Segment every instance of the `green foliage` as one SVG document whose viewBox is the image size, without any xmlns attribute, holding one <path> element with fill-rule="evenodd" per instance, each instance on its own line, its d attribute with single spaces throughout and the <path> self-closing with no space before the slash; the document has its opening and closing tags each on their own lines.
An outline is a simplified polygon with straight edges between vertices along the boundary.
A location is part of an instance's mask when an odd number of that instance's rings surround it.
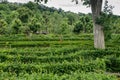
<svg viewBox="0 0 120 80">
<path fill-rule="evenodd" d="M 107 14 L 113 14 L 112 10 L 114 7 L 115 6 L 109 5 L 108 4 L 108 0 L 105 0 L 104 12 Z"/>
<path fill-rule="evenodd" d="M 79 73 L 81 72 L 76 72 L 69 75 L 67 74 L 60 76 L 56 74 L 55 75 L 51 73 L 52 74 L 46 74 L 38 73 L 34 73 L 30 74 L 26 73 L 25 74 L 21 73 L 18 77 L 15 73 L 15 75 L 8 73 L 4 72 L 0 74 L 0 79 L 4 79 L 15 80 L 13 79 L 21 80 L 25 79 L 26 80 L 97 80 L 95 79 L 100 80 L 117 80 L 117 78 L 111 75 L 107 75 L 103 73 L 96 73 L 89 72 L 87 73 L 83 72 Z"/>
<path fill-rule="evenodd" d="M 32 16 L 32 12 L 29 8 L 23 7 L 21 7 L 17 9 L 17 11 L 19 14 L 19 19 L 24 23 L 28 22 L 28 19 Z"/>
<path fill-rule="evenodd" d="M 111 34 L 111 40 L 114 42 L 120 42 L 120 35 L 118 34 L 115 35 L 114 33 L 112 36 Z"/>
<path fill-rule="evenodd" d="M 75 21 L 75 15 L 71 13 L 68 13 L 67 18 L 68 16 L 68 22 L 69 20 L 68 24 L 73 25 L 73 24 Z"/>
<path fill-rule="evenodd" d="M 67 14 L 63 11 L 60 12 L 60 11 L 56 9 L 54 11 L 54 8 L 48 8 L 41 5 L 38 5 L 34 3 L 30 2 L 26 4 L 20 4 L 19 6 L 16 4 L 10 4 L 12 3 L 7 4 L 3 4 L 9 6 L 8 9 L 10 9 L 7 14 L 5 11 L 1 11 L 1 18 L 5 19 L 5 20 L 8 24 L 9 25 L 11 26 L 14 19 L 19 19 L 21 20 L 21 24 L 24 26 L 29 27 L 35 34 L 37 30 L 38 31 L 42 33 L 43 32 L 48 33 L 67 34 L 72 33 L 73 29 L 74 23 L 78 21 L 81 16 L 78 15 L 74 13 L 68 12 Z M 15 32 L 13 30 L 8 27 L 7 29 L 8 33 Z M 32 19 L 37 20 L 37 24 L 34 20 L 32 23 Z M 16 6 L 14 10 L 12 7 L 14 6 L 12 5 Z M 36 27 L 36 26 L 40 26 L 41 28 L 41 29 Z M 6 15 L 9 13 L 11 15 Z M 23 30 L 23 34 L 24 32 L 26 30 Z M 31 13 L 36 13 L 34 14 Z M 31 24 L 31 28 L 30 26 Z M 67 30 L 64 30 L 65 29 Z M 11 29 L 11 32 L 10 31 Z"/>
<path fill-rule="evenodd" d="M 31 18 L 31 19 L 28 25 L 29 29 L 34 33 L 36 33 L 38 30 L 39 32 L 39 30 L 41 26 L 40 22 L 37 21 L 39 20 L 35 18 Z"/>
<path fill-rule="evenodd" d="M 114 16 L 114 22 L 112 26 L 113 26 L 111 31 L 112 33 L 119 34 L 120 32 L 120 25 L 119 27 L 120 23 L 120 17 L 118 17 Z"/>
<path fill-rule="evenodd" d="M 28 2 L 30 3 L 23 4 L 11 3 L 2 3 L 0 4 L 1 8 L 0 13 L 0 18 L 6 22 L 8 26 L 6 28 L 6 32 L 2 33 L 5 34 L 5 33 L 10 34 L 12 33 L 17 34 L 19 33 L 24 34 L 30 34 L 31 32 L 39 34 L 71 34 L 75 32 L 79 33 L 79 31 L 81 32 L 88 33 L 92 33 L 93 31 L 93 24 L 91 16 L 92 15 L 86 14 L 87 15 L 79 13 L 80 14 L 78 14 L 70 12 L 64 12 L 63 10 L 59 9 L 58 10 L 54 8 L 45 7 L 45 6 L 41 4 L 41 5 L 36 4 L 32 2 Z M 103 12 L 97 21 L 98 25 L 99 24 L 105 25 L 105 31 L 106 35 L 110 33 L 108 33 L 107 32 L 111 31 L 109 32 L 111 33 L 119 33 L 119 22 L 120 20 L 118 16 L 112 16 L 111 18 L 111 15 L 106 15 Z M 17 31 L 15 32 L 13 28 L 10 26 L 13 26 L 14 20 L 20 20 L 21 27 L 20 27 L 19 31 Z M 82 27 L 79 27 L 77 26 L 80 22 Z M 115 21 L 114 23 L 113 25 L 113 21 Z M 7 7 L 2 7 L 5 6 Z M 108 19 L 109 16 L 109 21 Z M 22 29 L 24 30 L 21 30 Z"/>
<path fill-rule="evenodd" d="M 107 58 L 106 62 L 107 68 L 107 70 L 113 72 L 119 72 L 120 70 L 120 57 L 117 53 L 118 56 L 113 55 L 115 56 L 105 57 Z"/>
<path fill-rule="evenodd" d="M 90 4 L 90 0 L 81 0 L 83 1 L 83 5 L 88 5 L 88 7 L 89 7 L 91 3 Z"/>
<path fill-rule="evenodd" d="M 6 4 L 2 3 L 2 5 L 0 2 L 0 10 L 7 11 L 9 11 L 9 6 Z"/>
<path fill-rule="evenodd" d="M 80 22 L 78 22 L 77 24 L 76 22 L 73 32 L 78 34 L 82 31 L 83 27 L 82 23 Z"/>
<path fill-rule="evenodd" d="M 45 1 L 44 2 L 45 4 L 46 2 L 47 4 L 48 0 L 33 0 L 38 3 L 41 2 Z"/>
<path fill-rule="evenodd" d="M 32 3 L 34 2 L 29 1 L 31 2 L 27 2 L 29 3 L 22 5 L 30 9 L 31 10 L 36 10 L 38 6 L 39 5 Z"/>
<path fill-rule="evenodd" d="M 92 20 L 90 16 L 88 15 L 84 16 L 86 15 L 82 15 L 80 18 L 80 21 L 75 24 L 75 28 L 74 28 L 73 32 L 80 33 L 81 32 L 88 33 L 92 33 L 93 29 L 92 31 L 93 25 Z"/>
<path fill-rule="evenodd" d="M 1 19 L 0 22 L 0 34 L 5 34 L 6 32 L 7 26 L 7 22 L 6 21 Z"/>
<path fill-rule="evenodd" d="M 119 48 L 117 43 L 115 48 L 114 44 L 116 43 L 112 43 L 110 46 L 108 42 L 107 44 L 109 48 L 105 50 L 98 50 L 93 48 L 92 40 L 89 40 L 94 36 L 89 34 L 73 35 L 63 35 L 63 37 L 64 41 L 60 42 L 59 40 L 59 36 L 53 35 L 55 34 L 43 35 L 35 35 L 35 34 L 29 38 L 24 35 L 9 35 L 11 36 L 5 35 L 1 35 L 0 42 L 0 79 L 10 79 L 8 80 L 17 79 L 27 79 L 29 80 L 42 79 L 54 80 L 52 79 L 60 80 L 64 79 L 73 80 L 84 80 L 82 79 L 89 80 L 96 80 L 96 78 L 100 79 L 101 80 L 105 79 L 106 80 L 117 80 L 116 76 L 114 76 L 106 74 L 106 71 L 119 71 L 119 62 L 120 64 L 119 55 L 120 51 L 119 53 L 120 48 Z"/>
<path fill-rule="evenodd" d="M 28 35 L 29 35 L 29 34 L 31 31 L 29 27 L 27 26 L 21 26 L 19 29 L 20 33 L 22 33 Z"/>
<path fill-rule="evenodd" d="M 11 28 L 13 32 L 11 33 L 15 34 L 19 33 L 19 30 L 22 24 L 21 21 L 22 20 L 16 19 L 14 20 L 13 21 L 11 27 Z"/>
<path fill-rule="evenodd" d="M 113 25 L 113 24 L 115 21 L 114 15 L 112 14 L 112 10 L 114 7 L 110 5 L 108 5 L 108 1 L 106 0 L 105 1 L 104 11 L 100 13 L 102 14 L 96 19 L 96 23 L 103 26 L 105 36 L 105 40 L 107 40 L 111 39 L 112 30 L 113 28 L 112 29 Z"/>
</svg>

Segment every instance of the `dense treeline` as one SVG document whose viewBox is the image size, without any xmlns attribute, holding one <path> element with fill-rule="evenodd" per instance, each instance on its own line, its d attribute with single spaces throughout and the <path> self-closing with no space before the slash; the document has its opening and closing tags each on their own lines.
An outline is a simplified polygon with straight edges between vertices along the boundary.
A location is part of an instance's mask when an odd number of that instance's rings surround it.
<svg viewBox="0 0 120 80">
<path fill-rule="evenodd" d="M 41 5 L 36 4 L 32 2 L 26 3 L 27 4 L 15 3 L 1 2 L 0 5 L 0 34 L 23 34 L 30 35 L 30 33 L 40 34 L 38 33 L 47 34 L 51 33 L 54 34 L 66 34 L 77 33 L 75 34 L 82 33 L 91 33 L 93 32 L 93 28 L 91 14 L 87 14 L 87 15 L 80 13 L 78 14 L 70 12 L 65 12 L 61 9 L 51 8 L 45 6 L 41 4 Z M 119 28 L 120 30 L 120 22 L 119 24 L 120 18 L 117 16 L 113 16 L 116 20 L 112 25 L 112 27 L 108 29 L 113 33 L 120 33 Z"/>
</svg>

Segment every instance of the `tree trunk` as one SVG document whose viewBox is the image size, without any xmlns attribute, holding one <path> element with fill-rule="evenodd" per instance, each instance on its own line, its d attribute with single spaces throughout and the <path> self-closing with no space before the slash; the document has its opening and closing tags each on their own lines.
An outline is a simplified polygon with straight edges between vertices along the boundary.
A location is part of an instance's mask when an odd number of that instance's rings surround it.
<svg viewBox="0 0 120 80">
<path fill-rule="evenodd" d="M 102 9 L 102 4 L 103 0 L 90 0 L 91 4 L 92 13 L 93 19 L 93 23 L 94 27 L 93 31 L 94 35 L 94 47 L 100 49 L 105 49 L 105 44 L 104 37 L 103 26 L 100 25 L 96 23 L 96 18 L 99 17 Z"/>
</svg>

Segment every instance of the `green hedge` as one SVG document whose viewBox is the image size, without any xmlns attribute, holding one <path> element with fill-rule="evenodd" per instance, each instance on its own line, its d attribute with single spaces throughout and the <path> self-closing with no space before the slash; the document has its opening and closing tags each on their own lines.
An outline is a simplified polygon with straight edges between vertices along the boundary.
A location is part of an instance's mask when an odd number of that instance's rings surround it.
<svg viewBox="0 0 120 80">
<path fill-rule="evenodd" d="M 51 74 L 53 73 L 49 74 L 43 73 L 45 74 L 39 73 L 34 73 L 30 74 L 26 73 L 21 73 L 19 76 L 15 74 L 11 74 L 6 72 L 0 72 L 0 80 L 118 80 L 115 76 L 104 74 L 106 73 L 99 73 L 87 72 L 89 73 L 81 72 L 82 73 L 78 72 L 72 73 L 68 75 L 69 74 L 65 74 L 60 76 L 56 74 Z"/>
<path fill-rule="evenodd" d="M 31 41 L 29 40 L 34 41 L 60 41 L 60 37 L 57 35 L 51 35 L 53 36 L 49 35 L 35 35 L 29 36 L 18 34 L 19 35 L 15 34 L 17 35 L 8 35 L 4 36 L 6 35 L 1 35 L 0 41 Z M 91 34 L 83 34 L 79 35 L 63 35 L 63 40 L 67 41 L 70 40 L 74 41 L 75 40 L 93 40 L 93 35 Z"/>
<path fill-rule="evenodd" d="M 114 56 L 109 56 L 111 57 L 107 56 L 106 59 L 106 67 L 108 71 L 115 72 L 120 72 L 120 55 L 118 56 L 112 55 Z"/>
<path fill-rule="evenodd" d="M 98 59 L 97 60 L 88 62 L 80 61 L 82 62 L 73 61 L 75 62 L 70 62 L 64 61 L 61 63 L 43 64 L 40 65 L 32 63 L 32 64 L 27 63 L 25 64 L 21 64 L 20 62 L 16 62 L 12 63 L 11 62 L 1 63 L 0 66 L 0 71 L 8 72 L 13 73 L 20 74 L 18 73 L 24 72 L 31 73 L 35 72 L 50 73 L 63 74 L 67 73 L 68 74 L 72 72 L 74 72 L 78 70 L 78 71 L 91 72 L 91 71 L 93 72 L 101 70 L 105 71 L 106 69 L 105 63 L 104 60 Z"/>
<path fill-rule="evenodd" d="M 85 52 L 81 54 L 82 56 L 90 58 L 89 57 L 91 58 L 92 57 L 93 59 L 96 58 L 94 59 L 98 58 L 102 58 L 106 56 L 113 55 L 118 55 L 119 56 L 120 55 L 120 51 L 118 50 L 87 50 L 89 51 L 85 51 Z"/>
</svg>

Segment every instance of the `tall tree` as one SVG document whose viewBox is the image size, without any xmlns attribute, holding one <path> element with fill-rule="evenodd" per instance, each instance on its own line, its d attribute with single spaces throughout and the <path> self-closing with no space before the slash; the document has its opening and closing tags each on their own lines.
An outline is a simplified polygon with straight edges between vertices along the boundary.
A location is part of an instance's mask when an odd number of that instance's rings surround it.
<svg viewBox="0 0 120 80">
<path fill-rule="evenodd" d="M 103 26 L 100 25 L 96 23 L 96 19 L 99 17 L 102 10 L 102 4 L 103 0 L 90 0 L 92 13 L 93 18 L 94 30 L 94 47 L 97 48 L 104 49 L 105 47 L 104 34 L 103 30 Z"/>
<path fill-rule="evenodd" d="M 101 16 L 102 6 L 103 0 L 81 0 L 85 2 L 82 3 L 86 5 L 89 4 L 89 6 L 91 6 L 93 21 L 94 29 L 93 27 L 94 39 L 94 47 L 97 48 L 101 49 L 105 49 L 105 44 L 104 35 L 103 26 L 99 24 L 96 23 L 98 17 L 99 18 Z M 77 4 L 78 2 L 78 0 L 72 0 L 75 1 Z"/>
<path fill-rule="evenodd" d="M 97 22 L 97 17 L 98 19 L 101 15 L 102 7 L 103 0 L 80 0 L 84 2 L 82 3 L 86 5 L 89 4 L 89 6 L 91 6 L 93 21 L 94 29 L 93 27 L 94 39 L 94 47 L 100 49 L 105 49 L 105 44 L 104 35 L 103 26 L 99 24 L 95 23 Z M 38 2 L 44 1 L 47 2 L 47 0 L 34 0 Z M 74 2 L 75 1 L 76 3 L 77 5 L 79 0 L 71 0 Z"/>
</svg>

